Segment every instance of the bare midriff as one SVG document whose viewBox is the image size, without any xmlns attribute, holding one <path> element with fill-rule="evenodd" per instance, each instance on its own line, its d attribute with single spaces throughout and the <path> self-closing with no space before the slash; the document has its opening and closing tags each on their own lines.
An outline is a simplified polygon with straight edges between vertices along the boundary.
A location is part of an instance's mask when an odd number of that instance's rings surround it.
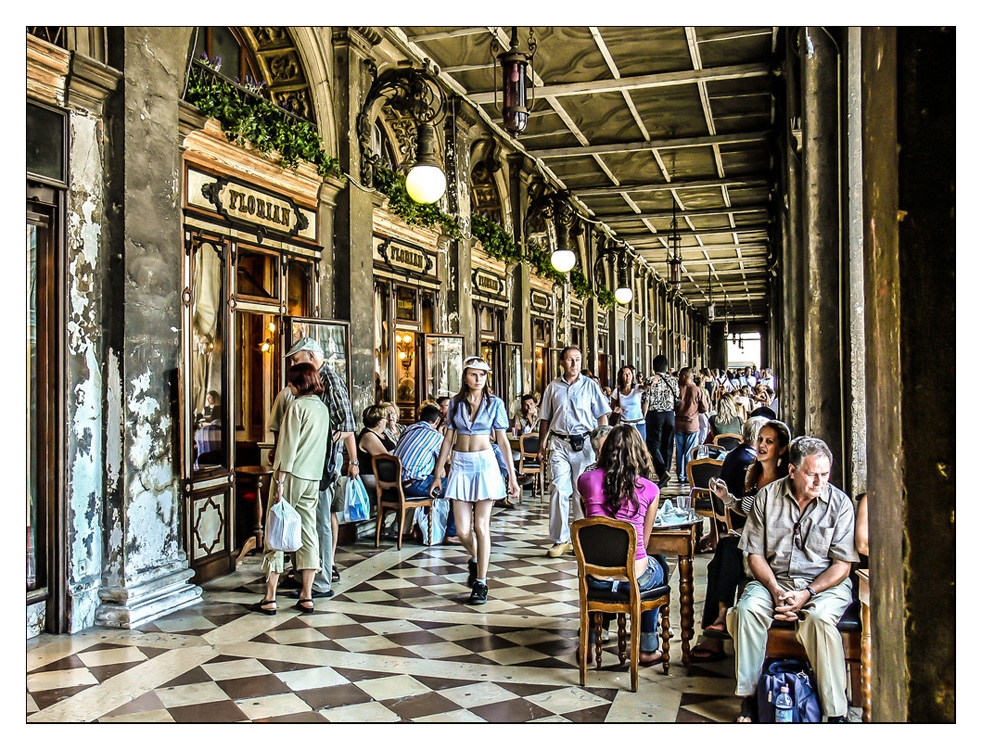
<svg viewBox="0 0 982 750">
<path fill-rule="evenodd" d="M 456 439 L 454 446 L 454 450 L 460 452 L 479 452 L 491 449 L 492 443 L 491 435 L 465 435 L 458 433 Z"/>
</svg>

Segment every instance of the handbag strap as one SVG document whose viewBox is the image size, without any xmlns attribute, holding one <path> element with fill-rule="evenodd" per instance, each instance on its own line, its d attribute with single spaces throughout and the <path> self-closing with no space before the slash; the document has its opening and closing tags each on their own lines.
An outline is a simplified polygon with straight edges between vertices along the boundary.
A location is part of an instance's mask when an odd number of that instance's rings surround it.
<svg viewBox="0 0 982 750">
<path fill-rule="evenodd" d="M 667 384 L 670 390 L 676 398 L 680 398 L 680 392 L 673 389 L 671 385 L 671 381 L 666 378 L 663 373 L 657 373 L 662 380 Z"/>
</svg>

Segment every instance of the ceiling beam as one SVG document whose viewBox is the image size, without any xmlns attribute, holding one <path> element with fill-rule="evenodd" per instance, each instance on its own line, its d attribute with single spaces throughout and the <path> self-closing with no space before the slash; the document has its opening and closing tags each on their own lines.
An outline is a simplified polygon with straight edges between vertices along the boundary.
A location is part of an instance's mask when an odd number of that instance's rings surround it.
<svg viewBox="0 0 982 750">
<path fill-rule="evenodd" d="M 756 224 L 754 225 L 693 230 L 679 230 L 678 237 L 689 237 L 712 236 L 723 234 L 758 232 L 769 232 L 769 224 Z M 617 238 L 633 245 L 647 240 L 651 241 L 661 237 L 667 238 L 672 235 L 668 232 L 659 235 L 651 234 L 642 234 L 618 235 Z"/>
<path fill-rule="evenodd" d="M 766 64 L 753 63 L 737 65 L 716 67 L 700 70 L 687 70 L 627 77 L 569 83 L 545 85 L 536 89 L 535 97 L 585 95 L 607 92 L 692 84 L 701 81 L 731 80 L 771 75 L 771 68 Z M 492 104 L 495 100 L 496 91 L 475 92 L 470 98 L 477 104 Z"/>
<path fill-rule="evenodd" d="M 533 149 L 529 152 L 540 158 L 561 158 L 606 153 L 629 152 L 656 149 L 670 149 L 708 146 L 759 141 L 766 140 L 771 134 L 766 131 L 755 131 L 755 132 L 731 134 L 720 134 L 712 136 L 697 136 L 681 138 L 605 144 L 544 149 Z"/>
<path fill-rule="evenodd" d="M 695 217 L 766 212 L 769 206 L 762 205 L 760 206 L 745 206 L 687 210 L 683 211 L 676 211 L 674 215 L 678 218 Z M 673 211 L 658 211 L 653 212 L 606 214 L 595 214 L 596 219 L 606 222 L 614 222 L 633 219 L 673 219 Z"/>
<path fill-rule="evenodd" d="M 699 189 L 709 189 L 727 186 L 752 187 L 757 186 L 766 186 L 770 183 L 765 176 L 735 176 L 731 177 L 684 181 L 675 181 L 667 183 L 629 183 L 618 186 L 580 187 L 575 188 L 576 193 L 581 196 L 594 196 L 615 195 L 625 192 L 656 192 L 674 190 Z"/>
<path fill-rule="evenodd" d="M 488 27 L 469 27 L 451 28 L 444 31 L 426 33 L 407 37 L 411 41 L 415 43 L 464 36 L 469 36 L 481 34 L 490 34 Z"/>
</svg>

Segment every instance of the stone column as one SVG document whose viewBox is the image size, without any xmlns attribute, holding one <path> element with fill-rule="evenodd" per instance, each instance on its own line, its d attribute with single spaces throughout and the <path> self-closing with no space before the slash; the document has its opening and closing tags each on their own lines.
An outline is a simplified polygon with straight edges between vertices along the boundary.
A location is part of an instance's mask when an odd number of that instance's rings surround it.
<svg viewBox="0 0 982 750">
<path fill-rule="evenodd" d="M 109 62 L 124 72 L 123 87 L 107 106 L 114 150 L 107 188 L 108 244 L 110 251 L 109 280 L 103 299 L 106 335 L 107 434 L 105 524 L 105 560 L 95 624 L 129 628 L 199 600 L 201 589 L 189 583 L 192 574 L 182 542 L 181 495 L 179 484 L 178 366 L 180 358 L 182 269 L 181 165 L 178 120 L 190 42 L 190 28 L 120 27 L 110 29 Z"/>
<path fill-rule="evenodd" d="M 523 174 L 525 156 L 520 153 L 510 153 L 506 159 L 509 189 L 508 193 L 513 221 L 513 241 L 517 247 L 522 248 L 524 240 L 524 224 L 527 190 L 527 183 Z M 531 318 L 527 306 L 524 305 L 513 314 L 513 340 L 521 344 L 523 391 L 527 393 L 532 391 L 535 361 L 532 334 Z M 529 265 L 520 262 L 514 270 L 513 300 L 529 300 L 531 290 Z"/>
<path fill-rule="evenodd" d="M 599 375 L 599 365 L 602 346 L 598 333 L 598 313 L 599 307 L 596 296 L 588 298 L 585 303 L 585 309 L 586 327 L 584 343 L 587 350 L 584 354 L 584 360 L 591 371 Z M 600 285 L 600 280 L 595 277 L 594 270 L 596 247 L 596 233 L 589 224 L 584 233 L 585 252 L 584 254 L 587 259 L 587 268 L 583 269 L 592 289 L 596 293 Z"/>
<path fill-rule="evenodd" d="M 446 300 L 451 332 L 464 335 L 464 356 L 479 353 L 474 315 L 470 228 L 471 203 L 470 198 L 470 148 L 468 133 L 471 124 L 459 113 L 459 103 L 451 99 L 447 104 L 448 110 L 444 126 L 445 144 L 444 165 L 447 178 L 447 213 L 457 217 L 462 237 L 450 240 L 448 247 L 449 275 L 446 281 Z"/>
<path fill-rule="evenodd" d="M 803 87 L 802 96 L 803 174 L 804 195 L 803 208 L 805 279 L 800 291 L 805 297 L 804 395 L 806 412 L 802 433 L 820 437 L 829 445 L 834 457 L 831 481 L 841 488 L 844 476 L 843 464 L 849 460 L 843 453 L 841 328 L 839 320 L 841 231 L 839 198 L 838 83 L 838 53 L 835 43 L 824 28 L 804 27 L 799 31 Z"/>
<path fill-rule="evenodd" d="M 384 199 L 377 193 L 358 188 L 349 181 L 337 197 L 333 251 L 330 256 L 333 263 L 334 297 L 334 317 L 350 322 L 352 391 L 351 396 L 353 414 L 358 415 L 374 401 L 374 316 L 373 305 L 374 299 L 372 248 L 373 238 L 373 210 Z M 361 180 L 361 156 L 357 133 L 357 120 L 369 87 L 366 78 L 367 64 L 371 57 L 372 46 L 380 40 L 372 30 L 353 27 L 338 27 L 333 31 L 335 111 L 339 129 L 338 154 L 342 169 Z"/>
</svg>

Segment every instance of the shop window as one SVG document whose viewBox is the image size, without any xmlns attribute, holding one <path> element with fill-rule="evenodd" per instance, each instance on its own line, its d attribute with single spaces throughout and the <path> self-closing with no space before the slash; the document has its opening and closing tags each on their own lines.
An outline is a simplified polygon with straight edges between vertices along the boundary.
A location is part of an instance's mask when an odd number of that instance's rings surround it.
<svg viewBox="0 0 982 750">
<path fill-rule="evenodd" d="M 287 315 L 307 318 L 313 314 L 311 302 L 313 283 L 313 264 L 309 262 L 291 259 L 288 263 L 287 270 Z"/>
<path fill-rule="evenodd" d="M 279 256 L 244 249 L 240 247 L 237 252 L 236 271 L 236 294 L 268 301 L 279 302 L 278 282 L 279 278 Z"/>
<path fill-rule="evenodd" d="M 28 175 L 63 184 L 66 182 L 65 166 L 66 162 L 66 129 L 65 116 L 63 112 L 28 102 L 26 116 L 26 163 Z"/>
<path fill-rule="evenodd" d="M 375 366 L 374 403 L 391 402 L 389 361 L 390 357 L 389 341 L 390 331 L 390 314 L 389 310 L 390 288 L 387 284 L 377 284 L 375 288 L 374 323 L 374 362 Z"/>
<path fill-rule="evenodd" d="M 239 311 L 236 316 L 236 354 L 238 385 L 238 399 L 235 406 L 236 440 L 259 443 L 265 439 L 265 420 L 271 408 L 280 378 L 281 355 L 277 328 L 278 316 L 267 314 Z"/>
<path fill-rule="evenodd" d="M 397 320 L 415 322 L 417 321 L 417 314 L 416 307 L 417 295 L 415 290 L 407 287 L 397 286 L 395 289 L 395 301 L 396 305 L 395 316 Z"/>
<path fill-rule="evenodd" d="M 395 337 L 396 367 L 397 380 L 396 395 L 396 402 L 400 409 L 401 416 L 403 420 L 411 421 L 415 420 L 416 390 L 418 359 L 417 337 L 415 332 L 397 330 Z"/>
<path fill-rule="evenodd" d="M 434 295 L 430 292 L 423 292 L 421 295 L 420 305 L 421 311 L 420 317 L 421 329 L 424 333 L 432 333 L 436 331 L 435 327 L 436 309 Z"/>
<path fill-rule="evenodd" d="M 225 358 L 226 337 L 225 326 L 225 289 L 221 246 L 210 242 L 195 243 L 193 254 L 193 283 L 191 349 L 191 381 L 190 394 L 193 425 L 193 466 L 196 471 L 226 466 L 226 431 L 223 418 L 225 398 L 226 371 Z"/>
</svg>

